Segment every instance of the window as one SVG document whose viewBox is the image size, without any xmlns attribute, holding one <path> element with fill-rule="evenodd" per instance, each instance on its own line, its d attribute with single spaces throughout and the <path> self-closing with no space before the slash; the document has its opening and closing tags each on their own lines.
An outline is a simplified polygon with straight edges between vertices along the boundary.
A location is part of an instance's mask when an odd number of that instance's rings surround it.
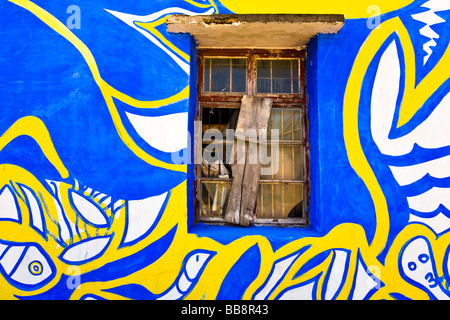
<svg viewBox="0 0 450 320">
<path fill-rule="evenodd" d="M 307 210 L 309 194 L 309 179 L 305 81 L 305 50 L 275 50 L 199 49 L 198 54 L 198 107 L 196 120 L 201 124 L 201 136 L 196 143 L 201 144 L 201 148 L 197 147 L 202 153 L 202 164 L 196 166 L 196 221 L 226 223 L 225 215 L 233 195 L 230 195 L 234 177 L 233 166 L 236 162 L 236 141 L 233 133 L 240 118 L 244 95 L 270 99 L 271 105 L 266 128 L 267 137 L 263 144 L 258 140 L 258 148 L 264 148 L 267 156 L 264 161 L 257 156 L 260 166 L 254 212 L 253 223 L 264 225 L 304 225 L 308 223 Z M 254 151 L 247 145 L 249 153 Z"/>
</svg>

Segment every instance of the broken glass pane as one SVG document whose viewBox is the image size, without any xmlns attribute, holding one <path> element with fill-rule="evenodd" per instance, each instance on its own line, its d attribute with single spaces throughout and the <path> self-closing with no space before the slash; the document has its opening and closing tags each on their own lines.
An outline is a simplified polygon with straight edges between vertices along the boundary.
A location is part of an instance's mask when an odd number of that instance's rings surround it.
<svg viewBox="0 0 450 320">
<path fill-rule="evenodd" d="M 275 219 L 298 218 L 303 216 L 303 184 L 293 184 L 271 183 L 260 183 L 259 187 L 257 207 L 257 219 Z"/>
<path fill-rule="evenodd" d="M 302 141 L 302 124 L 301 109 L 287 109 L 273 108 L 270 115 L 267 136 L 267 140 L 272 140 L 271 130 L 278 130 L 278 136 L 280 140 L 291 141 Z"/>
</svg>

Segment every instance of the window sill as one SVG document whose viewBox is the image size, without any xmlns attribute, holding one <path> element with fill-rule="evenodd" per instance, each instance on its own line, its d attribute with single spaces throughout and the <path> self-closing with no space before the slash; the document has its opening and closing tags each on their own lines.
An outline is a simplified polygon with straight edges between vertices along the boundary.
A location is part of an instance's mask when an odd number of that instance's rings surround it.
<svg viewBox="0 0 450 320">
<path fill-rule="evenodd" d="M 288 243 L 306 237 L 318 237 L 322 235 L 310 226 L 298 227 L 287 227 L 265 226 L 254 226 L 246 227 L 218 225 L 211 225 L 203 223 L 197 223 L 190 228 L 189 233 L 194 234 L 200 237 L 205 237 L 210 238 L 224 245 L 226 245 L 242 237 L 258 235 L 266 238 L 271 244 L 274 251 Z"/>
</svg>

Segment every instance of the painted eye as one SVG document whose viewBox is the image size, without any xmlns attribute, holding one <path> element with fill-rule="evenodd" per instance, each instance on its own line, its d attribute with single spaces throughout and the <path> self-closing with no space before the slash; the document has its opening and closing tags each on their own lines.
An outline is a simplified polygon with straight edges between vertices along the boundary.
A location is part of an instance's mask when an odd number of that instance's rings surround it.
<svg viewBox="0 0 450 320">
<path fill-rule="evenodd" d="M 43 270 L 43 266 L 42 266 L 41 262 L 37 261 L 34 261 L 29 264 L 29 269 L 30 273 L 34 275 L 38 275 L 42 274 Z"/>
<path fill-rule="evenodd" d="M 429 260 L 429 256 L 426 254 L 423 254 L 419 255 L 418 259 L 421 263 L 425 263 Z"/>
<path fill-rule="evenodd" d="M 408 267 L 410 269 L 408 270 L 415 271 L 417 267 L 416 263 L 411 261 L 411 262 L 408 263 Z"/>
<path fill-rule="evenodd" d="M 22 243 L 2 241 L 0 239 L 0 248 L 2 252 L 0 262 L 0 272 L 10 284 L 22 290 L 30 291 L 40 288 L 53 279 L 56 273 L 55 265 L 48 255 L 38 244 L 32 243 Z"/>
</svg>

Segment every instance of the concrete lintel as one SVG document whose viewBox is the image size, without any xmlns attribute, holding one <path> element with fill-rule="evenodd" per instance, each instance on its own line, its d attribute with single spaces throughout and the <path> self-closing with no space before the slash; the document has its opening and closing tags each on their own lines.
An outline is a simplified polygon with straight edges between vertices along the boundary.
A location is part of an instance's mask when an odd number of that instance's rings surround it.
<svg viewBox="0 0 450 320">
<path fill-rule="evenodd" d="M 343 15 L 333 14 L 218 14 L 214 15 L 199 15 L 195 16 L 177 15 L 172 15 L 167 18 L 166 25 L 170 33 L 189 33 L 193 35 L 200 48 L 295 48 L 299 49 L 305 47 L 311 38 L 319 33 L 326 34 L 335 34 L 344 26 L 345 19 Z"/>
</svg>

